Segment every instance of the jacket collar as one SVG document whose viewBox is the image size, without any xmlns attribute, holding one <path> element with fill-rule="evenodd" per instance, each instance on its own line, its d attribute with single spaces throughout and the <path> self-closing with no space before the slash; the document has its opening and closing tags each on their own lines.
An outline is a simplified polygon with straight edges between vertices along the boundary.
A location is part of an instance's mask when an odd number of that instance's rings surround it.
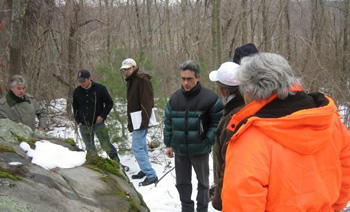
<svg viewBox="0 0 350 212">
<path fill-rule="evenodd" d="M 236 114 L 233 116 L 227 128 L 227 129 L 231 131 L 235 131 L 235 129 L 238 125 L 242 125 L 242 121 L 244 122 L 250 117 L 257 113 L 260 110 L 266 105 L 271 102 L 277 98 L 277 94 L 273 94 L 269 99 L 260 101 L 261 102 L 254 101 L 247 105 L 243 108 Z M 301 87 L 295 86 L 291 88 L 290 91 L 296 92 L 298 91 L 302 91 Z"/>
<path fill-rule="evenodd" d="M 10 89 L 9 91 L 6 95 L 6 100 L 9 106 L 11 107 L 18 103 L 24 102 L 26 101 L 30 102 L 26 99 L 28 99 L 25 94 L 23 98 L 21 98 L 17 97 Z"/>
<path fill-rule="evenodd" d="M 133 72 L 132 72 L 130 76 L 126 77 L 126 79 L 124 80 L 129 81 L 135 77 L 139 70 L 139 68 L 138 68 Z"/>
<path fill-rule="evenodd" d="M 195 96 L 199 93 L 201 89 L 201 85 L 199 81 L 196 86 L 191 90 L 189 91 L 185 91 L 183 87 L 184 86 L 181 86 L 182 92 L 185 97 L 188 98 Z"/>
<path fill-rule="evenodd" d="M 244 103 L 244 99 L 242 95 L 241 96 L 240 92 L 237 92 L 236 96 L 225 104 L 224 109 L 223 115 L 225 116 L 226 115 L 230 112 L 235 108 L 241 106 L 242 106 L 246 103 Z"/>
</svg>

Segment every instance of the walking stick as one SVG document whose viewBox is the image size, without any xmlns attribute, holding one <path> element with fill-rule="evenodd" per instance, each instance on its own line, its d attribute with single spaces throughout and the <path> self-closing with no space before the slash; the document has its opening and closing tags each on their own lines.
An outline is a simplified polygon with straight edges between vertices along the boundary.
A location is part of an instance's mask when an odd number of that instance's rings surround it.
<svg viewBox="0 0 350 212">
<path fill-rule="evenodd" d="M 161 180 L 169 173 L 175 168 L 175 166 L 168 171 L 155 183 L 155 188 L 157 185 L 160 181 Z"/>
</svg>

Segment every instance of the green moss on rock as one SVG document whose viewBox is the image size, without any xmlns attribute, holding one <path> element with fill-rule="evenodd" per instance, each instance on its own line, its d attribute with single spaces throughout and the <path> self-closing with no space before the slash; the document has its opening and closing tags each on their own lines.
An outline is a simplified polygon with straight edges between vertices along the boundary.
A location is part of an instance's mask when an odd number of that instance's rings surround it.
<svg viewBox="0 0 350 212">
<path fill-rule="evenodd" d="M 15 152 L 14 148 L 6 146 L 0 145 L 0 153 L 3 152 Z"/>
<path fill-rule="evenodd" d="M 101 170 L 106 171 L 115 175 L 123 179 L 126 179 L 124 175 L 120 172 L 120 167 L 119 163 L 113 160 L 108 159 L 100 157 L 98 155 L 95 151 L 91 151 L 86 155 L 87 160 L 85 164 L 88 165 L 94 165 Z"/>
<path fill-rule="evenodd" d="M 0 178 L 6 178 L 11 179 L 17 181 L 23 180 L 22 179 L 22 178 L 12 173 L 9 172 L 11 171 L 2 168 L 1 166 L 0 169 Z"/>
<path fill-rule="evenodd" d="M 128 202 L 130 207 L 128 211 L 131 212 L 138 212 L 142 211 L 140 209 L 134 200 L 128 196 L 129 195 L 125 193 L 117 182 L 111 177 L 107 175 L 103 177 L 102 176 L 102 180 L 108 184 L 113 186 L 114 190 L 118 196 L 122 197 L 127 199 Z M 142 203 L 144 203 L 143 201 Z"/>
</svg>

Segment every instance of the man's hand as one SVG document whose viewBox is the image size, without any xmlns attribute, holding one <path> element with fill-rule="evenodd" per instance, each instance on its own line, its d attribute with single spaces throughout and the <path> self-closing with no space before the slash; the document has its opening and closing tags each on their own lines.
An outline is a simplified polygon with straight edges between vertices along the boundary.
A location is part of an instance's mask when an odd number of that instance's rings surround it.
<svg viewBox="0 0 350 212">
<path fill-rule="evenodd" d="M 36 128 L 40 131 L 44 131 L 44 128 L 42 127 L 38 127 Z"/>
<path fill-rule="evenodd" d="M 167 157 L 172 158 L 173 158 L 174 154 L 173 155 L 172 147 L 167 147 L 166 149 L 166 153 Z"/>
<path fill-rule="evenodd" d="M 100 116 L 98 116 L 96 120 L 96 123 L 101 123 L 105 120 Z"/>
</svg>

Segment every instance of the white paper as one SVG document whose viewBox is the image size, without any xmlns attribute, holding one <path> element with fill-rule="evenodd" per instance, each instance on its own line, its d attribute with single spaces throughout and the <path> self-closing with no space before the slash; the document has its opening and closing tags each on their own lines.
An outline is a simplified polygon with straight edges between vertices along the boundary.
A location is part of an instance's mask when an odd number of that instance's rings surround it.
<svg viewBox="0 0 350 212">
<path fill-rule="evenodd" d="M 130 113 L 131 118 L 133 127 L 134 131 L 135 130 L 139 129 L 141 127 L 142 117 L 142 111 L 138 111 Z M 149 122 L 149 126 L 154 126 L 159 124 L 156 119 L 155 111 L 157 110 L 156 108 L 152 108 L 152 112 L 151 115 Z"/>
</svg>

